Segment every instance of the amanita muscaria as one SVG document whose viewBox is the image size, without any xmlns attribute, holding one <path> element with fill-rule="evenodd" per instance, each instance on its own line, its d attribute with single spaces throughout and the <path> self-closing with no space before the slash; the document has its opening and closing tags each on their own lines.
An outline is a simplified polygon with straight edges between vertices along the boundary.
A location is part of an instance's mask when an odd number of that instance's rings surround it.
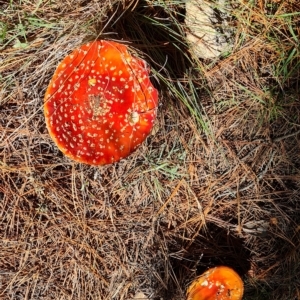
<svg viewBox="0 0 300 300">
<path fill-rule="evenodd" d="M 244 287 L 243 282 L 238 274 L 232 269 L 228 267 L 224 266 L 220 266 L 209 269 L 205 272 L 194 280 L 188 288 L 187 291 L 187 300 L 241 300 L 243 296 Z"/>
<path fill-rule="evenodd" d="M 132 153 L 145 139 L 152 129 L 156 115 L 158 100 L 158 93 L 149 80 L 149 69 L 144 60 L 133 56 L 129 53 L 127 46 L 111 41 L 100 40 L 85 44 L 80 47 L 64 58 L 58 66 L 50 82 L 45 95 L 44 110 L 47 127 L 51 137 L 62 152 L 69 157 L 79 162 L 95 165 L 102 165 L 116 162 Z"/>
</svg>

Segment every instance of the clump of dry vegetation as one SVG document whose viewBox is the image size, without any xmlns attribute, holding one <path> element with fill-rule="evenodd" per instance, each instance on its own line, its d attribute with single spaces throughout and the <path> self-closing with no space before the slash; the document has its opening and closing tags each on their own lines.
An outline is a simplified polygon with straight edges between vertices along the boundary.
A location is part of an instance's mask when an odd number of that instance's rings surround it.
<svg viewBox="0 0 300 300">
<path fill-rule="evenodd" d="M 214 60 L 202 60 L 194 56 L 185 41 L 184 1 L 125 1 L 41 1 L 0 1 L 0 263 L 0 299 L 132 299 L 138 291 L 153 299 L 183 299 L 187 284 L 205 269 L 217 264 L 229 265 L 241 274 L 245 282 L 245 299 L 298 299 L 300 295 L 300 90 L 300 51 L 299 47 L 300 5 L 297 0 L 266 0 L 252 1 L 234 0 L 230 2 L 230 22 L 234 35 L 233 51 Z M 128 43 L 151 65 L 154 83 L 160 93 L 160 106 L 156 129 L 143 145 L 126 160 L 104 167 L 93 167 L 73 162 L 62 155 L 51 140 L 46 129 L 43 114 L 43 97 L 48 83 L 59 61 L 68 53 L 83 42 L 98 38 L 109 38 Z"/>
</svg>

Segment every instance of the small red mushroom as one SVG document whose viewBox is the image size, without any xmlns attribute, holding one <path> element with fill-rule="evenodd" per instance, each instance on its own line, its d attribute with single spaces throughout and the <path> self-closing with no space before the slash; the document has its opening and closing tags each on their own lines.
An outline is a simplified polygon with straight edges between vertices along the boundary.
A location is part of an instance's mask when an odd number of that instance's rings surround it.
<svg viewBox="0 0 300 300">
<path fill-rule="evenodd" d="M 205 272 L 194 280 L 188 288 L 187 291 L 187 300 L 241 300 L 243 296 L 244 288 L 243 282 L 238 274 L 232 269 L 228 267 L 224 266 L 220 266 L 209 269 Z"/>
<path fill-rule="evenodd" d="M 62 152 L 69 157 L 77 161 L 93 165 L 102 165 L 116 162 L 132 153 L 146 138 L 152 129 L 156 116 L 158 101 L 158 93 L 149 80 L 149 70 L 144 60 L 133 56 L 129 52 L 127 46 L 111 41 L 100 40 L 85 44 L 64 58 L 58 66 L 50 82 L 45 95 L 44 104 L 44 111 L 47 127 L 51 137 Z"/>
</svg>

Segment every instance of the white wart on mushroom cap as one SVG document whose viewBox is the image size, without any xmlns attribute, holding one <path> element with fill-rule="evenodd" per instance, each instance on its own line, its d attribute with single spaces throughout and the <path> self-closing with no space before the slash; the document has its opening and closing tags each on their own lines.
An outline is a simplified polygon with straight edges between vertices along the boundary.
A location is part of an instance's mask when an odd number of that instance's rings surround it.
<svg viewBox="0 0 300 300">
<path fill-rule="evenodd" d="M 45 94 L 44 110 L 47 128 L 52 138 L 62 152 L 69 157 L 77 161 L 94 165 L 101 165 L 113 163 L 129 155 L 142 143 L 151 131 L 156 115 L 158 100 L 158 93 L 149 80 L 149 70 L 144 60 L 132 56 L 128 51 L 127 46 L 111 41 L 102 40 L 89 43 L 83 45 L 64 58 L 58 66 Z"/>
</svg>

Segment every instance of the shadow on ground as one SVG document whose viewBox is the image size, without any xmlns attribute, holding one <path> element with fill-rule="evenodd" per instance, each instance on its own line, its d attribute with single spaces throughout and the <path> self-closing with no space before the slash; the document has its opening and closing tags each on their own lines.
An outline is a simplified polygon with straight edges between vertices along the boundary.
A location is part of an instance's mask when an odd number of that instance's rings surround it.
<svg viewBox="0 0 300 300">
<path fill-rule="evenodd" d="M 169 271 L 169 274 L 160 274 L 167 284 L 167 289 L 161 289 L 157 299 L 163 298 L 164 299 L 184 299 L 186 289 L 190 282 L 209 268 L 216 266 L 223 265 L 231 267 L 242 277 L 250 270 L 250 251 L 244 246 L 244 239 L 233 236 L 230 232 L 211 223 L 207 225 L 207 229 L 201 231 L 191 244 L 187 243 L 180 238 L 172 240 L 172 245 L 169 245 L 168 263 L 169 267 L 163 269 Z"/>
</svg>

